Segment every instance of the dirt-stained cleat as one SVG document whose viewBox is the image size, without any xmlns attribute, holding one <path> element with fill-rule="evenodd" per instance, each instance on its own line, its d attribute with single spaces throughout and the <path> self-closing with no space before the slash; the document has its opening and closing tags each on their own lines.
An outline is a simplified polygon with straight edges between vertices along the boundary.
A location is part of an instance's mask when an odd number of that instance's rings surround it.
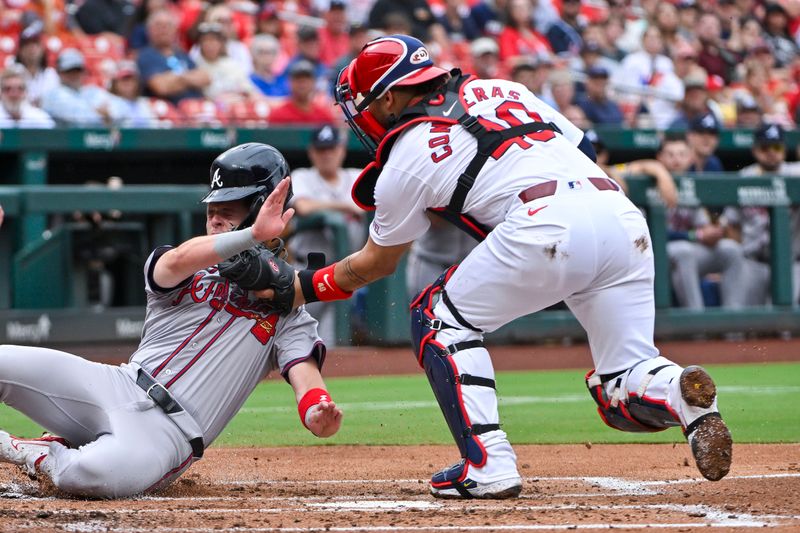
<svg viewBox="0 0 800 533">
<path fill-rule="evenodd" d="M 486 483 L 477 482 L 467 477 L 468 468 L 464 460 L 461 461 L 434 474 L 430 484 L 430 490 L 432 495 L 437 498 L 448 499 L 506 499 L 518 497 L 522 489 L 522 480 L 520 476 L 515 474 L 508 478 Z"/>
<path fill-rule="evenodd" d="M 4 431 L 0 430 L 0 462 L 6 462 L 18 465 L 28 476 L 35 477 L 38 464 L 48 455 L 50 442 L 57 442 L 68 447 L 67 441 L 61 437 L 45 434 L 41 438 L 27 439 L 19 438 Z"/>
<path fill-rule="evenodd" d="M 708 480 L 717 481 L 723 478 L 729 472 L 732 460 L 732 447 L 733 443 L 731 435 L 719 412 L 712 411 L 701 414 L 686 427 L 684 433 L 689 443 L 699 471 Z M 700 366 L 690 366 L 683 370 L 680 377 L 680 387 L 682 399 L 690 410 L 700 411 L 713 407 L 716 396 L 716 388 L 711 376 Z"/>
</svg>

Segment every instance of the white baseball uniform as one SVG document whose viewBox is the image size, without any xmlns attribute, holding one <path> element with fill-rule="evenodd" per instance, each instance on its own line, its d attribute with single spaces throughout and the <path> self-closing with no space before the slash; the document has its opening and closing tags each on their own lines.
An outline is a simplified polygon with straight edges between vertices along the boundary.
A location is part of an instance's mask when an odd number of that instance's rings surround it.
<svg viewBox="0 0 800 533">
<path fill-rule="evenodd" d="M 484 166 L 465 200 L 463 212 L 493 230 L 463 261 L 444 287 L 451 302 L 463 319 L 482 332 L 490 332 L 517 318 L 564 300 L 586 330 L 597 375 L 626 370 L 643 361 L 624 378 L 622 394 L 637 390 L 645 375 L 657 365 L 668 364 L 654 345 L 653 253 L 648 228 L 642 214 L 616 187 L 599 190 L 592 180 L 608 184 L 605 173 L 576 147 L 584 133 L 520 84 L 502 80 L 472 80 L 464 86 L 463 99 L 470 114 L 506 128 L 532 121 L 554 122 L 564 134 L 547 131 L 508 141 Z M 375 185 L 375 217 L 369 231 L 373 241 L 382 246 L 402 245 L 421 237 L 430 226 L 425 209 L 448 206 L 459 176 L 476 153 L 476 139 L 460 125 L 447 126 L 425 122 L 413 125 L 399 135 Z M 484 468 L 470 468 L 470 478 L 485 484 L 504 479 L 516 472 L 515 455 L 502 429 L 479 435 L 489 457 Z M 471 424 L 498 423 L 496 392 L 490 387 L 460 387 L 460 391 Z M 664 401 L 682 417 L 677 377 L 682 369 L 676 365 L 656 374 L 646 387 L 648 397 Z M 492 364 L 485 347 L 457 351 L 452 357 L 458 373 L 494 379 Z M 436 316 L 453 327 L 437 331 L 436 340 L 445 346 L 480 338 L 482 333 L 465 329 L 441 299 L 433 310 Z M 551 181 L 554 193 L 523 202 L 520 192 Z"/>
<path fill-rule="evenodd" d="M 48 430 L 69 440 L 71 448 L 51 442 L 49 454 L 39 465 L 59 489 L 72 494 L 97 497 L 123 497 L 161 488 L 178 477 L 195 460 L 191 441 L 199 437 L 208 447 L 243 405 L 260 380 L 272 370 L 279 370 L 285 378 L 292 366 L 313 357 L 321 367 L 326 350 L 316 333 L 316 322 L 301 308 L 282 318 L 250 294 L 220 276 L 214 266 L 198 272 L 173 289 L 159 288 L 153 279 L 154 264 L 170 247 L 159 247 L 150 256 L 145 265 L 147 309 L 141 344 L 128 363 L 118 366 L 95 363 L 67 353 L 43 348 L 0 345 L 0 400 L 23 413 Z M 141 368 L 166 388 L 183 410 L 167 415 L 137 382 Z"/>
</svg>

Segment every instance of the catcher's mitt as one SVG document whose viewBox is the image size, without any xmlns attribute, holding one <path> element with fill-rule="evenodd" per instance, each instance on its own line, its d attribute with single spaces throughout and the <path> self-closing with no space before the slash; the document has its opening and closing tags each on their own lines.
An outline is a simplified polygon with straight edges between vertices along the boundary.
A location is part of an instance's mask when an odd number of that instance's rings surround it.
<svg viewBox="0 0 800 533">
<path fill-rule="evenodd" d="M 272 306 L 284 316 L 292 310 L 295 295 L 294 280 L 296 275 L 294 268 L 281 257 L 284 251 L 283 242 L 278 239 L 279 243 L 276 247 L 269 249 L 264 246 L 259 246 L 249 249 L 218 264 L 220 275 L 232 281 L 244 290 L 256 290 L 273 289 L 275 294 L 271 302 Z"/>
</svg>

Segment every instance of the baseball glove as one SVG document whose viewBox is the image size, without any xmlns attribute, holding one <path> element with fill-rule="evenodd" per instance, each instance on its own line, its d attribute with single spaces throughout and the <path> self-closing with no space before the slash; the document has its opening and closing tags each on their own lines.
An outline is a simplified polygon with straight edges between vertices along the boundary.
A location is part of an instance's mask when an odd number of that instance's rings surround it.
<svg viewBox="0 0 800 533">
<path fill-rule="evenodd" d="M 218 264 L 220 275 L 232 281 L 244 290 L 257 290 L 272 289 L 275 294 L 271 301 L 273 308 L 285 316 L 292 310 L 295 294 L 294 281 L 296 273 L 293 267 L 280 257 L 284 251 L 283 242 L 279 240 L 279 244 L 272 249 L 262 246 L 258 246 L 245 251 Z"/>
</svg>

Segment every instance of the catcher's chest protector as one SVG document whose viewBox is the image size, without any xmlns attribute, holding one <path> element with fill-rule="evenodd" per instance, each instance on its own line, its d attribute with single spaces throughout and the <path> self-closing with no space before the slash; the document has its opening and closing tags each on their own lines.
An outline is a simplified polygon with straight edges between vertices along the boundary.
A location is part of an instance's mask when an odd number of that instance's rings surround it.
<svg viewBox="0 0 800 533">
<path fill-rule="evenodd" d="M 374 186 L 397 138 L 402 131 L 420 122 L 430 122 L 450 125 L 459 124 L 475 137 L 478 144 L 476 154 L 458 179 L 455 192 L 446 207 L 430 207 L 429 211 L 447 220 L 480 242 L 484 239 L 491 229 L 462 212 L 467 195 L 481 170 L 496 149 L 509 140 L 526 134 L 546 130 L 562 133 L 554 123 L 532 122 L 504 129 L 493 123 L 469 114 L 463 95 L 464 86 L 476 77 L 469 75 L 463 75 L 460 70 L 454 68 L 451 72 L 452 77 L 444 86 L 423 99 L 419 103 L 404 110 L 393 127 L 389 129 L 377 149 L 375 161 L 371 162 L 358 177 L 353 197 L 363 209 L 374 209 Z"/>
</svg>

